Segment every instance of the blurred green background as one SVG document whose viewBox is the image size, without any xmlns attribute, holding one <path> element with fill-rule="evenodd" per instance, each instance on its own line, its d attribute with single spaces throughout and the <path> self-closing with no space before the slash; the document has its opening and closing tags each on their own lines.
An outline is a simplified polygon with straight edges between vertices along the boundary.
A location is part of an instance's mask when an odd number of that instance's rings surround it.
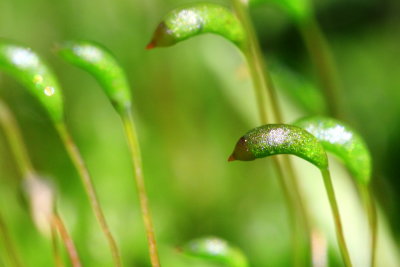
<svg viewBox="0 0 400 267">
<path fill-rule="evenodd" d="M 206 262 L 183 256 L 175 248 L 191 239 L 207 235 L 219 236 L 242 248 L 253 266 L 290 266 L 290 235 L 286 205 L 269 159 L 252 162 L 227 163 L 227 159 L 237 139 L 249 129 L 259 125 L 251 85 L 242 57 L 234 47 L 220 37 L 209 35 L 197 37 L 172 47 L 148 51 L 144 49 L 158 23 L 167 11 L 191 1 L 177 0 L 59 0 L 1 0 L 0 5 L 0 37 L 20 42 L 39 52 L 52 66 L 63 86 L 67 121 L 92 174 L 109 223 L 122 251 L 125 266 L 149 266 L 146 241 L 138 204 L 129 155 L 120 120 L 96 82 L 88 74 L 65 63 L 52 52 L 55 43 L 69 39 L 86 39 L 100 42 L 112 51 L 126 71 L 132 88 L 135 115 L 143 157 L 145 177 L 163 266 L 213 266 Z M 383 237 L 379 249 L 379 266 L 399 266 L 397 245 L 400 237 L 400 174 L 399 156 L 400 146 L 400 2 L 395 0 L 320 0 L 315 2 L 317 16 L 330 44 L 337 63 L 341 81 L 340 108 L 343 118 L 364 136 L 372 152 L 374 163 L 374 189 L 381 208 Z M 10 77 L 0 73 L 0 95 L 10 106 L 16 116 L 35 167 L 44 176 L 54 181 L 59 193 L 58 206 L 78 247 L 84 266 L 112 266 L 111 257 L 106 243 L 90 209 L 79 179 L 47 115 L 38 103 Z M 293 75 L 280 77 L 279 95 L 287 122 L 319 110 L 324 105 L 319 94 L 314 91 L 315 78 L 303 43 L 291 20 L 280 10 L 264 4 L 251 7 L 251 13 L 266 59 Z M 31 221 L 22 197 L 19 174 L 4 135 L 0 130 L 0 210 L 26 266 L 53 266 L 50 241 L 38 233 Z M 362 266 L 367 248 L 361 247 L 367 240 L 366 220 L 346 171 L 333 159 L 334 179 L 337 186 L 347 234 L 357 236 L 349 243 L 357 266 Z M 294 159 L 304 192 L 316 221 L 331 243 L 335 244 L 330 213 L 319 174 L 310 164 Z M 0 245 L 0 266 L 7 266 L 4 248 Z M 331 252 L 331 266 L 340 266 L 337 253 Z M 230 1 L 212 1 L 228 5 Z M 307 106 L 309 98 L 316 99 Z"/>
</svg>

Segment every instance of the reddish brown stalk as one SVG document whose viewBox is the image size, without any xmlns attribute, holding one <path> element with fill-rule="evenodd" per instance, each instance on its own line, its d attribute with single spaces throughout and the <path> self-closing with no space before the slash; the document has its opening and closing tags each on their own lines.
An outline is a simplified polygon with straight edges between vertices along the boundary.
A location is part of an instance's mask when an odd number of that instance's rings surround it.
<svg viewBox="0 0 400 267">
<path fill-rule="evenodd" d="M 54 260 L 54 265 L 57 267 L 64 267 L 64 265 L 60 254 L 60 250 L 58 245 L 57 230 L 55 226 L 55 225 L 50 222 L 51 224 L 51 233 L 52 249 Z"/>
<path fill-rule="evenodd" d="M 107 223 L 97 196 L 97 194 L 90 175 L 85 163 L 80 153 L 71 136 L 64 123 L 62 123 L 57 125 L 57 129 L 68 153 L 71 159 L 79 174 L 93 211 L 108 242 L 114 261 L 114 265 L 118 267 L 122 266 L 121 258 L 117 244 L 111 232 Z"/>
<path fill-rule="evenodd" d="M 53 216 L 53 223 L 55 227 L 58 231 L 60 235 L 66 249 L 72 265 L 74 267 L 80 267 L 82 266 L 76 248 L 72 239 L 68 232 L 62 219 L 59 215 L 55 212 Z"/>
</svg>

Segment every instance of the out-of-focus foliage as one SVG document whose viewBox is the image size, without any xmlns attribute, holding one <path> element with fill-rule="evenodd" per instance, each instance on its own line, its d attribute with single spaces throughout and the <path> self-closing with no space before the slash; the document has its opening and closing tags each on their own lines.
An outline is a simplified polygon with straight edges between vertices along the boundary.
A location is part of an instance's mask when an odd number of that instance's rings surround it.
<svg viewBox="0 0 400 267">
<path fill-rule="evenodd" d="M 53 68 L 64 90 L 65 117 L 89 167 L 105 210 L 105 213 L 122 251 L 125 266 L 149 266 L 147 247 L 133 180 L 131 163 L 119 119 L 94 79 L 78 69 L 66 65 L 51 51 L 54 44 L 69 39 L 88 39 L 102 44 L 112 51 L 127 72 L 143 156 L 145 177 L 163 266 L 212 266 L 196 259 L 184 257 L 172 248 L 198 236 L 215 235 L 229 240 L 243 250 L 252 266 L 290 266 L 290 233 L 287 221 L 288 215 L 281 191 L 269 159 L 233 165 L 226 162 L 236 138 L 256 125 L 252 91 L 245 63 L 235 48 L 217 35 L 204 35 L 169 48 L 145 51 L 145 47 L 160 20 L 169 10 L 192 1 L 184 0 L 112 1 L 113 0 L 0 0 L 0 37 L 17 41 L 37 50 Z M 400 134 L 400 5 L 397 0 L 345 0 L 315 1 L 315 12 L 332 47 L 341 78 L 340 107 L 344 114 L 344 120 L 361 133 L 370 148 L 374 164 L 374 189 L 391 226 L 389 235 L 398 241 L 400 231 L 397 226 L 400 222 L 399 137 Z M 79 179 L 50 121 L 50 118 L 37 101 L 13 79 L 0 72 L 0 95 L 15 113 L 36 169 L 53 180 L 58 189 L 58 209 L 65 220 L 80 253 L 84 266 L 111 266 L 111 253 L 91 212 Z M 50 242 L 37 232 L 21 198 L 21 187 L 17 169 L 2 130 L 0 131 L 0 210 L 26 266 L 53 266 Z M 265 4 L 250 9 L 266 59 L 273 57 L 306 81 L 315 82 L 307 52 L 290 19 L 282 12 Z M 307 200 L 317 206 L 326 202 L 322 186 L 315 182 L 320 174 L 301 164 L 298 175 L 302 177 L 302 189 L 311 196 Z M 288 93 L 290 89 L 279 91 L 279 99 L 283 103 L 286 123 L 324 107 L 304 109 L 304 100 L 299 105 L 298 96 Z M 358 223 L 366 222 L 361 212 L 349 212 L 349 205 L 343 205 L 344 224 L 348 234 L 354 228 L 363 230 Z M 350 186 L 338 193 L 339 203 L 358 203 Z M 384 246 L 377 257 L 389 263 L 397 256 Z M 340 186 L 346 173 L 333 163 L 333 178 Z M 331 219 L 328 208 L 323 219 L 314 215 L 320 224 Z M 364 251 L 350 248 L 356 258 L 362 258 Z M 0 244 L 0 263 L 5 262 L 3 244 Z M 350 239 L 349 247 L 365 242 Z M 314 209 L 323 217 L 325 211 L 319 206 Z M 212 1 L 229 5 L 228 1 Z"/>
</svg>

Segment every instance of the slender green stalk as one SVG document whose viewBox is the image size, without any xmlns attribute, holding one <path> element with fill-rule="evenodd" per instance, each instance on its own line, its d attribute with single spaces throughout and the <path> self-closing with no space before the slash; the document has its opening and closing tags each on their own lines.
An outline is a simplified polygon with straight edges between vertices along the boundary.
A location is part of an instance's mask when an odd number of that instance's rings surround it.
<svg viewBox="0 0 400 267">
<path fill-rule="evenodd" d="M 332 211 L 333 216 L 335 225 L 337 238 L 342 257 L 346 267 L 351 267 L 352 265 L 350 257 L 346 243 L 343 230 L 341 219 L 337 202 L 329 170 L 327 169 L 320 169 L 324 182 L 326 190 Z"/>
<path fill-rule="evenodd" d="M 363 203 L 366 209 L 369 223 L 371 243 L 370 266 L 373 267 L 376 265 L 376 249 L 377 245 L 378 227 L 377 214 L 375 201 L 372 193 L 370 188 L 367 185 L 363 184 L 359 184 L 359 189 Z"/>
<path fill-rule="evenodd" d="M 66 249 L 71 262 L 72 267 L 78 267 L 82 266 L 76 249 L 73 241 L 66 228 L 64 223 L 62 219 L 57 212 L 54 212 L 53 217 L 53 224 L 55 228 L 59 233 Z"/>
<path fill-rule="evenodd" d="M 22 176 L 27 179 L 31 178 L 33 173 L 33 168 L 22 140 L 22 137 L 16 123 L 14 118 L 11 114 L 9 109 L 5 103 L 0 99 L 0 123 L 2 126 L 8 142 L 10 144 L 11 150 L 18 164 L 17 165 Z M 21 262 L 17 253 L 13 245 L 7 229 L 5 224 L 0 214 L 0 231 L 7 250 L 10 258 L 14 266 L 22 266 Z"/>
<path fill-rule="evenodd" d="M 243 52 L 245 56 L 252 79 L 255 91 L 260 119 L 262 124 L 277 122 L 281 123 L 283 120 L 278 101 L 271 79 L 268 74 L 268 71 L 262 55 L 261 50 L 245 6 L 238 0 L 232 0 L 235 12 L 245 28 L 248 38 L 247 47 L 244 48 Z M 284 157 L 274 159 L 278 172 L 279 179 L 288 204 L 290 216 L 294 216 L 298 213 L 295 208 L 299 206 L 299 211 L 300 215 L 303 219 L 308 239 L 310 235 L 310 224 L 309 216 L 304 204 L 293 167 L 289 158 Z M 300 232 L 293 229 L 292 235 L 293 243 L 297 244 L 299 239 Z M 294 261 L 298 266 L 298 255 L 300 252 L 300 247 L 295 244 L 294 257 Z M 292 218 L 293 227 L 296 228 L 295 220 Z M 273 108 L 267 113 L 268 107 Z M 285 181 L 287 176 L 290 181 Z"/>
<path fill-rule="evenodd" d="M 124 128 L 128 141 L 135 172 L 135 180 L 138 191 L 139 202 L 141 207 L 143 220 L 146 230 L 151 262 L 153 266 L 160 266 L 154 233 L 148 205 L 148 200 L 146 195 L 145 186 L 142 169 L 142 164 L 140 152 L 135 129 L 131 113 L 131 95 L 129 85 L 125 73 L 111 53 L 106 49 L 97 44 L 87 41 L 69 41 L 60 46 L 59 54 L 67 61 L 87 71 L 91 74 L 98 80 L 106 94 L 123 121 Z"/>
<path fill-rule="evenodd" d="M 260 118 L 263 123 L 277 123 L 282 122 L 282 116 L 279 108 L 276 94 L 271 79 L 268 75 L 267 68 L 264 62 L 263 58 L 256 35 L 245 6 L 244 6 L 240 0 L 232 0 L 232 3 L 237 16 L 242 23 L 247 35 L 247 41 L 246 45 L 242 50 L 245 56 L 255 88 L 259 108 Z M 264 114 L 267 110 L 266 107 L 273 107 L 269 114 Z"/>
<path fill-rule="evenodd" d="M 321 88 L 324 92 L 330 115 L 338 118 L 338 98 L 339 90 L 336 67 L 328 44 L 315 18 L 311 14 L 307 19 L 301 20 L 296 24 L 301 34 L 304 41 L 312 62 L 320 84 Z"/>
<path fill-rule="evenodd" d="M 2 125 L 7 139 L 10 145 L 15 158 L 22 177 L 27 178 L 31 178 L 34 171 L 23 141 L 23 139 L 14 118 L 11 114 L 9 109 L 4 102 L 0 99 L 0 121 Z"/>
<path fill-rule="evenodd" d="M 153 267 L 159 267 L 160 265 L 157 248 L 153 225 L 148 202 L 143 175 L 143 171 L 141 155 L 135 127 L 131 111 L 127 110 L 122 117 L 123 124 L 124 128 L 128 141 L 133 165 L 135 174 L 135 181 L 138 193 L 142 216 L 146 231 L 149 249 L 151 263 Z"/>
<path fill-rule="evenodd" d="M 119 267 L 123 265 L 122 264 L 120 254 L 116 243 L 109 228 L 105 218 L 93 184 L 89 172 L 81 155 L 78 149 L 64 123 L 60 122 L 61 123 L 56 124 L 56 128 L 73 163 L 78 172 L 82 182 L 85 190 L 88 196 L 92 209 L 109 244 L 112 254 L 114 262 L 114 265 Z"/>
<path fill-rule="evenodd" d="M 272 121 L 272 118 L 268 114 L 264 108 L 265 103 L 267 102 L 264 87 L 263 80 L 260 80 L 260 77 L 259 77 L 257 68 L 258 64 L 257 64 L 255 59 L 249 51 L 245 53 L 245 55 L 246 61 L 251 75 L 255 92 L 257 104 L 259 116 L 262 123 L 266 123 Z"/>
<path fill-rule="evenodd" d="M 22 266 L 21 261 L 10 236 L 9 231 L 2 216 L 2 214 L 0 214 L 0 233 L 1 239 L 3 242 L 12 266 L 16 267 L 20 267 Z"/>
</svg>

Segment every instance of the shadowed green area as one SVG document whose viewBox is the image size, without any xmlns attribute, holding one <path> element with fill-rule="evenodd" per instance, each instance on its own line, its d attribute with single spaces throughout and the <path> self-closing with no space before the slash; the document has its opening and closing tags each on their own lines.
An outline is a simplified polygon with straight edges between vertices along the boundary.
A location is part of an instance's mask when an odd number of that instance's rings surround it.
<svg viewBox="0 0 400 267">
<path fill-rule="evenodd" d="M 312 5 L 310 0 L 249 0 L 250 4 L 250 5 L 254 5 L 256 6 L 259 4 L 270 4 L 275 5 L 283 10 L 283 11 L 288 13 L 293 19 L 301 21 L 302 20 L 306 19 L 311 15 L 312 15 L 313 10 Z"/>
</svg>

